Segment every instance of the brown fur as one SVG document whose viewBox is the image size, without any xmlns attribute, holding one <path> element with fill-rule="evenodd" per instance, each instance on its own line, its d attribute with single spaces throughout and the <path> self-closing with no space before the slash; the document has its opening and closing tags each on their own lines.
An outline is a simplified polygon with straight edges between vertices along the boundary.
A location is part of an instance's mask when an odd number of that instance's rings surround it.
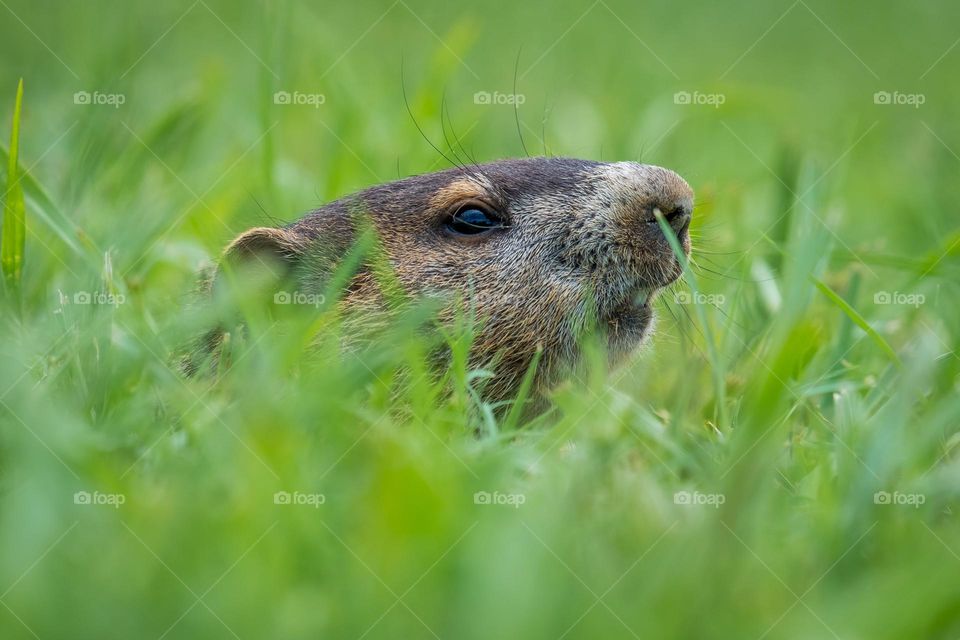
<svg viewBox="0 0 960 640">
<path fill-rule="evenodd" d="M 539 392 L 555 383 L 579 358 L 578 336 L 593 317 L 606 334 L 611 360 L 615 363 L 637 347 L 650 331 L 653 316 L 650 303 L 658 290 L 677 279 L 682 271 L 656 221 L 654 210 L 669 216 L 685 250 L 689 252 L 688 224 L 692 210 L 692 190 L 678 175 L 662 168 L 632 163 L 608 164 L 561 158 L 528 158 L 446 170 L 381 185 L 328 204 L 282 229 L 258 228 L 244 233 L 230 245 L 226 258 L 272 255 L 295 267 L 298 286 L 307 291 L 323 291 L 325 280 L 357 239 L 359 218 L 369 221 L 401 288 L 411 296 L 450 295 L 474 299 L 482 325 L 471 352 L 472 366 L 495 366 L 495 375 L 484 393 L 490 400 L 508 399 L 516 390 L 538 349 L 544 350 L 534 388 Z M 508 226 L 481 237 L 452 237 L 443 225 L 460 205 L 481 202 L 500 213 Z M 345 296 L 346 306 L 378 305 L 382 292 L 366 267 L 355 277 Z"/>
</svg>

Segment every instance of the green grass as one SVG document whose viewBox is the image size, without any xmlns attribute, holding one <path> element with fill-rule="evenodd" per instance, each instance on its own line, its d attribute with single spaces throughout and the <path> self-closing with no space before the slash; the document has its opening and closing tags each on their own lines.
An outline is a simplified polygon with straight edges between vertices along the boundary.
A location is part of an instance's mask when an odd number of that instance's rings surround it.
<svg viewBox="0 0 960 640">
<path fill-rule="evenodd" d="M 25 238 L 25 203 L 18 163 L 19 130 L 23 91 L 22 79 L 18 84 L 12 125 L 11 142 L 9 146 L 7 177 L 3 195 L 3 217 L 2 234 L 0 234 L 0 263 L 5 287 L 9 292 L 10 296 L 15 302 L 22 275 L 22 267 Z"/>
<path fill-rule="evenodd" d="M 63 5 L 7 0 L 0 5 L 0 131 L 4 193 L 3 271 L 21 275 L 0 297 L 0 638 L 53 638 L 955 638 L 960 636 L 960 317 L 955 308 L 960 282 L 958 75 L 957 7 L 951 4 L 756 2 L 738 9 L 716 3 L 628 2 L 458 5 L 421 0 L 374 6 L 210 1 L 120 5 L 99 1 Z M 284 221 L 350 190 L 447 165 L 417 131 L 403 102 L 438 147 L 453 130 L 478 161 L 523 154 L 511 105 L 475 105 L 475 92 L 513 93 L 515 65 L 521 129 L 530 152 L 651 162 L 679 170 L 698 192 L 690 278 L 658 302 L 659 326 L 651 347 L 622 369 L 607 372 L 596 352 L 581 375 L 554 391 L 551 412 L 528 423 L 520 411 L 495 412 L 477 401 L 485 372 L 466 369 L 470 323 L 442 335 L 430 330 L 430 308 L 413 305 L 364 350 L 342 353 L 341 328 L 329 305 L 272 318 L 251 308 L 248 335 L 231 334 L 229 361 L 214 378 L 183 378 L 173 365 L 176 350 L 210 318 L 184 312 L 198 270 L 245 228 Z M 454 365 L 438 378 L 429 371 L 425 335 L 451 342 Z M 26 248 L 18 259 L 11 209 L 23 189 Z M 274 104 L 276 91 L 324 94 L 319 106 Z M 924 95 L 922 106 L 876 104 L 876 91 Z M 682 91 L 724 96 L 721 106 L 675 104 Z M 304 504 L 276 504 L 278 491 Z"/>
</svg>

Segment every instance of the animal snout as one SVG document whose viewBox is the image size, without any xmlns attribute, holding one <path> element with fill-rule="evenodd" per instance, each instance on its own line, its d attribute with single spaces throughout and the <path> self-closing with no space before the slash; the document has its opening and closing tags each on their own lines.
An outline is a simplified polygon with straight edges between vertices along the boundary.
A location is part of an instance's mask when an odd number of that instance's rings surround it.
<svg viewBox="0 0 960 640">
<path fill-rule="evenodd" d="M 613 204 L 611 208 L 614 217 L 633 229 L 639 223 L 656 230 L 659 226 L 658 216 L 662 216 L 678 235 L 686 231 L 692 218 L 693 206 L 693 191 L 684 179 L 674 172 L 661 167 L 630 162 L 619 162 L 606 165 L 599 171 L 603 178 L 607 193 L 612 196 Z"/>
</svg>

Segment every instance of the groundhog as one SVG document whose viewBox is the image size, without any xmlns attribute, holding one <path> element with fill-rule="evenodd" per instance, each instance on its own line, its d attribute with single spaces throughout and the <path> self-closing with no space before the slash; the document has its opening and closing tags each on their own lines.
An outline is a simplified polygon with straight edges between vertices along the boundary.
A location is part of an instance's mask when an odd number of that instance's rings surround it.
<svg viewBox="0 0 960 640">
<path fill-rule="evenodd" d="M 602 331 L 613 366 L 637 348 L 653 330 L 652 303 L 659 290 L 678 279 L 683 271 L 656 217 L 661 214 L 675 233 L 683 250 L 689 254 L 694 192 L 678 174 L 664 168 L 631 162 L 602 163 L 571 158 L 505 159 L 487 164 L 458 167 L 373 187 L 325 205 L 283 228 L 254 227 L 237 237 L 225 251 L 224 261 L 271 260 L 287 269 L 300 293 L 322 292 L 339 262 L 349 253 L 363 226 L 374 230 L 381 253 L 391 267 L 393 281 L 410 297 L 443 295 L 474 301 L 479 327 L 470 354 L 470 365 L 494 371 L 482 394 L 491 401 L 509 400 L 516 392 L 535 358 L 539 358 L 533 379 L 533 392 L 539 395 L 556 383 L 580 358 L 580 337 L 588 324 Z M 382 283 L 368 264 L 361 264 L 343 289 L 341 305 L 355 309 L 374 308 L 383 302 Z M 215 347 L 216 331 L 205 339 L 208 350 Z"/>
</svg>

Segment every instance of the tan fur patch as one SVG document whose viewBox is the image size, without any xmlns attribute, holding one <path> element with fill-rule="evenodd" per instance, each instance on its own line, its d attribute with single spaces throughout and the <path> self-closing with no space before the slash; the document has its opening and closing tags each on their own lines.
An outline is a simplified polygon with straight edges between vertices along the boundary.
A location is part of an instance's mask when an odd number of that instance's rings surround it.
<svg viewBox="0 0 960 640">
<path fill-rule="evenodd" d="M 449 208 L 465 200 L 485 197 L 489 193 L 491 186 L 487 180 L 482 176 L 477 175 L 463 178 L 453 181 L 438 191 L 430 200 L 431 207 L 441 210 Z"/>
</svg>

